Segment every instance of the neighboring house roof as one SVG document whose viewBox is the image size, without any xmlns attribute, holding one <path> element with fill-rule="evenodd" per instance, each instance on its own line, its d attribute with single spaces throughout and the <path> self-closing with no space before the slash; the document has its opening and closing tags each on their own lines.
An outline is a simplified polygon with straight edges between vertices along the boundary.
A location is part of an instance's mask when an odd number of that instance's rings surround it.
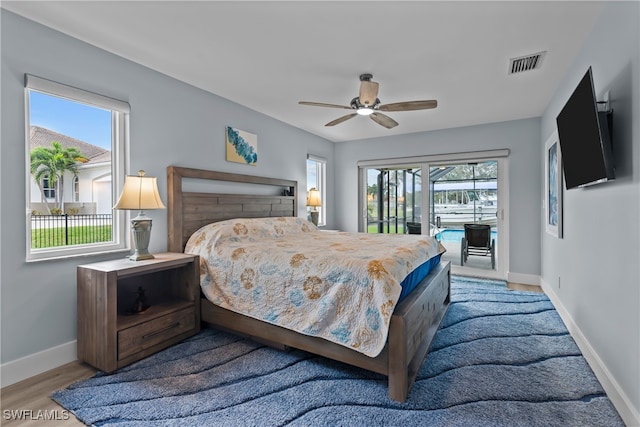
<svg viewBox="0 0 640 427">
<path fill-rule="evenodd" d="M 111 160 L 111 155 L 110 151 L 83 141 L 53 131 L 49 129 L 38 126 L 31 126 L 30 133 L 30 150 L 39 147 L 50 147 L 53 141 L 59 142 L 63 148 L 75 147 L 81 152 L 84 157 L 88 159 L 88 163 L 96 163 L 107 162 Z"/>
</svg>

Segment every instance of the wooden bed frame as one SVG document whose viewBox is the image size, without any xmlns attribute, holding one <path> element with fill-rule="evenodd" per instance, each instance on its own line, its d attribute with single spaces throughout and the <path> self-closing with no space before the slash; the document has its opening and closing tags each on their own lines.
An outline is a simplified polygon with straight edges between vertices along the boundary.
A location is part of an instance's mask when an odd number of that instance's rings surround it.
<svg viewBox="0 0 640 427">
<path fill-rule="evenodd" d="M 201 309 L 202 321 L 210 325 L 257 339 L 299 349 L 379 373 L 388 377 L 388 392 L 391 399 L 404 402 L 428 351 L 433 338 L 450 302 L 450 263 L 442 260 L 414 290 L 397 305 L 391 319 L 387 345 L 377 357 L 373 358 L 323 339 L 302 334 L 232 312 L 214 305 L 205 298 L 201 298 Z M 297 216 L 297 182 L 293 181 L 172 166 L 167 167 L 168 186 L 168 251 L 182 252 L 190 235 L 202 226 L 214 222 L 236 218 L 287 216 Z M 183 191 L 183 178 L 213 181 L 268 185 L 282 188 L 282 196 L 275 196 L 189 192 Z"/>
</svg>

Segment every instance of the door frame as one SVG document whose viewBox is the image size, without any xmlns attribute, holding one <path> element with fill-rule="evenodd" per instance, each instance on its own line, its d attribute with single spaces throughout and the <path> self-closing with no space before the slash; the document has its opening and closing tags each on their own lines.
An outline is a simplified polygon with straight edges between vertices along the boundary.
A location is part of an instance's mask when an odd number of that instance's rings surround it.
<svg viewBox="0 0 640 427">
<path fill-rule="evenodd" d="M 365 172 L 366 168 L 395 168 L 410 165 L 414 166 L 418 165 L 425 171 L 429 171 L 430 165 L 454 164 L 458 163 L 481 162 L 494 159 L 498 164 L 498 202 L 497 211 L 498 239 L 496 263 L 496 270 L 477 269 L 453 265 L 452 274 L 478 276 L 506 280 L 509 268 L 509 149 L 493 150 L 444 154 L 384 159 L 358 161 L 359 201 L 358 230 L 362 232 L 366 231 L 367 207 L 367 178 Z M 427 213 L 428 219 L 430 193 L 429 185 L 422 185 L 422 212 Z M 422 227 L 422 234 L 430 234 L 430 227 Z"/>
</svg>

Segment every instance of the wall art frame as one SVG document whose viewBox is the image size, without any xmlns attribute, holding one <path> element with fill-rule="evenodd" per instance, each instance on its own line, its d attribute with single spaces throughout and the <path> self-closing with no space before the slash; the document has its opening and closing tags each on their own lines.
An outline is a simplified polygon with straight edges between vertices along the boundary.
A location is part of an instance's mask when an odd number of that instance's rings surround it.
<svg viewBox="0 0 640 427">
<path fill-rule="evenodd" d="M 558 135 L 556 130 L 545 144 L 544 156 L 545 172 L 545 190 L 544 194 L 545 218 L 545 224 L 546 232 L 559 239 L 563 238 L 563 190 L 562 167 L 562 161 Z"/>
<path fill-rule="evenodd" d="M 234 128 L 230 126 L 226 126 L 225 132 L 226 148 L 226 160 L 232 162 L 245 164 L 255 166 L 258 160 L 258 156 L 257 135 L 241 130 Z"/>
</svg>

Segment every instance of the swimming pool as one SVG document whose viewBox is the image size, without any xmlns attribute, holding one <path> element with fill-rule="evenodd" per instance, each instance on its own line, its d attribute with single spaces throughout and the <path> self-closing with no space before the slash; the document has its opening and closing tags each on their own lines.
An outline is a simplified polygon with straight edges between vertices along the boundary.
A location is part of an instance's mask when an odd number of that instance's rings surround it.
<svg viewBox="0 0 640 427">
<path fill-rule="evenodd" d="M 464 230 L 446 229 L 437 234 L 436 237 L 439 241 L 444 242 L 451 242 L 460 243 L 462 238 L 464 235 Z M 497 231 L 492 229 L 491 234 L 491 239 L 497 239 Z"/>
</svg>

